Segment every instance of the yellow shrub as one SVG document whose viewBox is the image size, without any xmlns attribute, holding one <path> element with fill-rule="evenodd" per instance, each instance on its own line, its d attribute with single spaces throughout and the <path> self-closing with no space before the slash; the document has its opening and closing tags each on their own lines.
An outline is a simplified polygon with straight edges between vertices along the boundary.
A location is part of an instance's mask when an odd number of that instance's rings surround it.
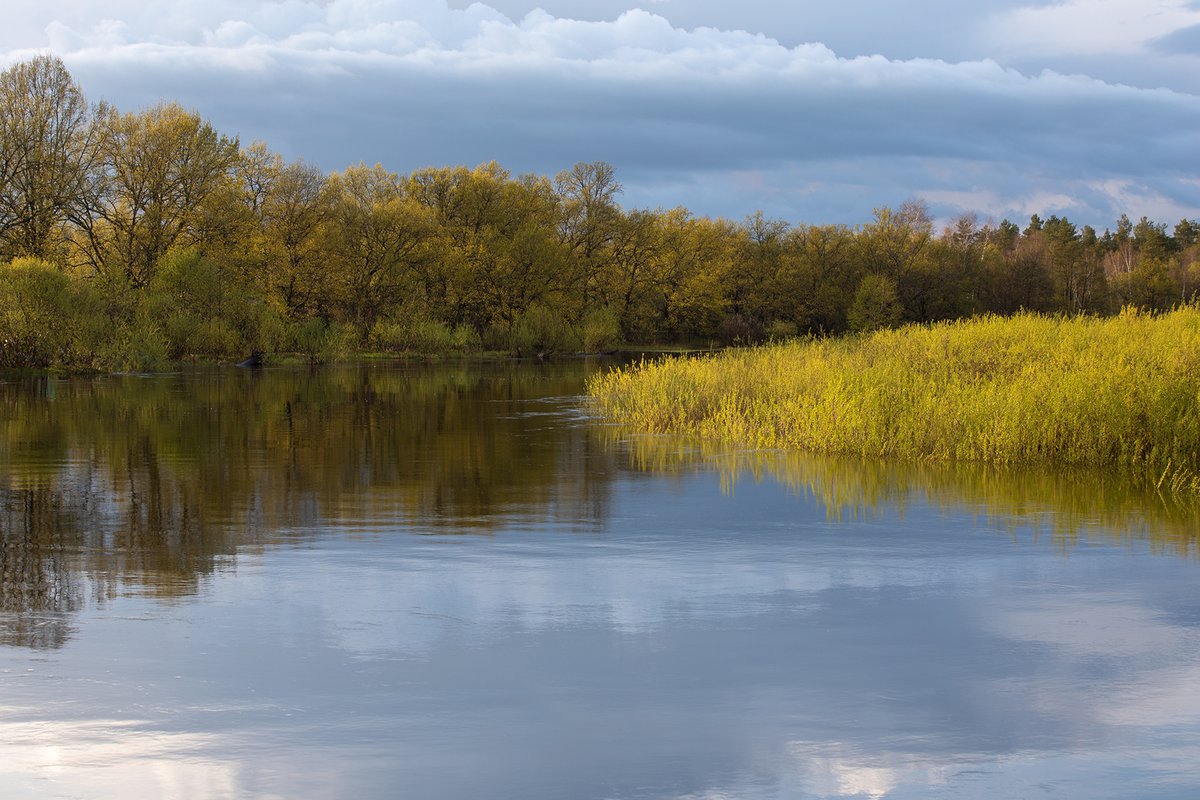
<svg viewBox="0 0 1200 800">
<path fill-rule="evenodd" d="M 1050 318 L 1027 313 L 1008 318 L 991 316 L 929 326 L 912 326 L 844 339 L 777 344 L 707 356 L 646 362 L 595 376 L 588 385 L 595 411 L 642 431 L 691 434 L 750 446 L 909 459 L 1120 466 L 1159 486 L 1200 492 L 1200 308 L 1186 307 L 1158 316 L 1127 310 L 1115 318 Z"/>
</svg>

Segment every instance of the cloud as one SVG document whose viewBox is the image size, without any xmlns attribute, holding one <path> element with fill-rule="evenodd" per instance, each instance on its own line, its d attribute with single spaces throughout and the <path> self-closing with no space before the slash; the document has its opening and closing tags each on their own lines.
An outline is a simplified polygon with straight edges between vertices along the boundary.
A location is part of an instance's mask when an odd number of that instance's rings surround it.
<svg viewBox="0 0 1200 800">
<path fill-rule="evenodd" d="M 241 4 L 222 0 L 173 4 L 172 14 L 124 0 L 101 6 L 61 0 L 35 11 L 15 28 L 44 26 L 43 43 L 64 58 L 90 95 L 133 108 L 169 97 L 199 110 L 224 129 L 334 169 L 363 160 L 405 171 L 432 164 L 473 164 L 495 159 L 517 171 L 553 172 L 577 161 L 608 160 L 618 167 L 630 205 L 687 205 L 699 212 L 737 216 L 756 209 L 807 221 L 861 222 L 874 206 L 922 193 L 991 193 L 995 214 L 1025 212 L 1030 197 L 1061 194 L 1068 183 L 1081 187 L 1072 210 L 1111 220 L 1122 199 L 1086 190 L 1090 183 L 1139 185 L 1141 194 L 1168 200 L 1158 206 L 1181 216 L 1200 208 L 1200 192 L 1179 180 L 1179 165 L 1191 159 L 1200 122 L 1200 100 L 1186 93 L 1140 89 L 1051 72 L 1026 75 L 987 59 L 955 63 L 934 59 L 844 58 L 823 44 L 784 45 L 765 35 L 703 27 L 688 31 L 655 14 L 635 9 L 601 21 L 573 20 L 534 10 L 517 22 L 485 4 L 452 9 L 441 0 L 346 0 Z M 1161 0 L 1173 20 L 1197 13 Z M 1061 13 L 1108 0 L 1081 0 L 1059 8 Z M 8 62 L 34 51 L 8 49 Z"/>
<path fill-rule="evenodd" d="M 1200 23 L 1187 27 L 1178 29 L 1155 40 L 1152 44 L 1155 49 L 1165 53 L 1178 54 L 1194 56 L 1200 55 Z"/>
<path fill-rule="evenodd" d="M 1107 56 L 1139 52 L 1145 49 L 1149 43 L 1200 23 L 1200 12 L 1190 0 L 1070 0 L 1065 2 L 1024 6 L 998 15 L 989 24 L 994 40 L 1007 50 Z"/>
</svg>

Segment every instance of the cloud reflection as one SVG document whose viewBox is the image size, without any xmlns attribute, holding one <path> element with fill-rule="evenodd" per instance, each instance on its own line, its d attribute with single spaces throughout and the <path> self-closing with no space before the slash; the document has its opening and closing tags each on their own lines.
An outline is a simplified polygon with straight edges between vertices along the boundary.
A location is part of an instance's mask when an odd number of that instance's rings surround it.
<svg viewBox="0 0 1200 800">
<path fill-rule="evenodd" d="M 174 800 L 239 796 L 238 764 L 231 760 L 208 760 L 194 755 L 212 746 L 212 736 L 199 732 L 170 732 L 159 730 L 148 720 L 113 719 L 47 720 L 32 710 L 0 706 L 0 781 L 7 797 L 52 798 L 86 797 L 92 800 L 151 798 Z"/>
</svg>

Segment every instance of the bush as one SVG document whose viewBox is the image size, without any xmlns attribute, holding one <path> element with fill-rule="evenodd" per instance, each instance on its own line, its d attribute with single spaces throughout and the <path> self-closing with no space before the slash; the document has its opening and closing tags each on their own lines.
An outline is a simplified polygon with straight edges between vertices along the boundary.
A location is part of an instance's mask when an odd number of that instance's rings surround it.
<svg viewBox="0 0 1200 800">
<path fill-rule="evenodd" d="M 36 259 L 19 259 L 0 267 L 0 367 L 44 369 L 50 367 L 87 368 L 92 366 L 95 349 L 106 333 L 99 327 L 103 321 L 96 296 L 88 287 L 47 263 Z"/>
<path fill-rule="evenodd" d="M 144 313 L 137 314 L 132 320 L 120 320 L 116 324 L 112 335 L 101 348 L 97 358 L 105 367 L 119 371 L 149 372 L 163 369 L 171 362 L 169 341 L 157 323 Z"/>
<path fill-rule="evenodd" d="M 258 302 L 253 323 L 253 330 L 250 336 L 250 350 L 256 350 L 268 353 L 288 349 L 291 332 L 287 321 L 277 307 L 265 302 Z"/>
<path fill-rule="evenodd" d="M 193 353 L 211 356 L 217 358 L 228 358 L 244 351 L 243 340 L 238 331 L 234 329 L 228 321 L 218 317 L 202 321 L 195 331 L 192 338 Z"/>
<path fill-rule="evenodd" d="M 762 332 L 760 327 L 746 316 L 739 314 L 734 314 L 724 318 L 719 326 L 718 335 L 721 342 L 727 345 L 740 344 L 747 344 L 755 342 L 762 338 Z"/>
<path fill-rule="evenodd" d="M 401 321 L 393 320 L 382 320 L 376 323 L 370 334 L 369 342 L 372 347 L 389 352 L 402 352 L 431 355 L 453 352 L 465 352 L 481 349 L 481 340 L 478 334 L 471 326 L 462 324 L 452 327 L 444 322 L 417 315 Z"/>
<path fill-rule="evenodd" d="M 873 273 L 864 276 L 856 292 L 855 297 L 847 315 L 847 323 L 853 332 L 868 332 L 880 329 L 895 327 L 901 320 L 902 307 L 899 301 L 896 281 L 887 276 Z"/>
<path fill-rule="evenodd" d="M 578 331 L 565 320 L 561 314 L 540 303 L 531 306 L 518 318 L 511 331 L 510 346 L 518 356 L 533 356 L 544 358 L 558 353 L 576 351 L 582 342 Z"/>
<path fill-rule="evenodd" d="M 145 301 L 151 316 L 158 324 L 167 344 L 167 355 L 172 361 L 191 355 L 226 358 L 246 352 L 256 340 L 261 314 L 249 289 L 235 276 L 227 273 L 216 263 L 192 249 L 171 250 L 160 259 L 157 272 L 147 288 Z"/>
<path fill-rule="evenodd" d="M 584 352 L 593 353 L 604 352 L 614 347 L 621 339 L 620 319 L 615 311 L 607 307 L 598 307 L 590 311 L 585 315 L 582 325 L 582 344 Z"/>
<path fill-rule="evenodd" d="M 799 329 L 795 322 L 787 320 L 774 320 L 768 326 L 766 330 L 766 335 L 769 340 L 774 341 L 782 341 L 794 338 L 798 335 Z"/>
<path fill-rule="evenodd" d="M 292 342 L 295 351 L 305 356 L 311 364 L 319 364 L 334 360 L 342 355 L 348 350 L 353 337 L 353 331 L 344 325 L 328 324 L 319 318 L 301 321 L 293 330 Z"/>
<path fill-rule="evenodd" d="M 596 410 L 644 432 L 692 434 L 755 448 L 796 448 L 821 453 L 923 460 L 966 460 L 996 463 L 1048 463 L 1063 466 L 1120 466 L 1158 488 L 1200 494 L 1200 308 L 1186 307 L 1158 317 L 1128 309 L 1115 319 L 1050 318 L 1027 314 L 885 330 L 846 339 L 802 341 L 729 351 L 716 356 L 648 362 L 594 376 L 588 383 Z"/>
</svg>

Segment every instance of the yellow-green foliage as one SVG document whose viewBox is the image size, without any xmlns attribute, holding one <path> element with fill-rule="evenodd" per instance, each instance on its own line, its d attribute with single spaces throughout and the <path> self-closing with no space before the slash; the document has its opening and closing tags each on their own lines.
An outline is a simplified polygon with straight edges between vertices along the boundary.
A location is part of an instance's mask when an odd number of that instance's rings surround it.
<svg viewBox="0 0 1200 800">
<path fill-rule="evenodd" d="M 1200 492 L 1200 308 L 1187 307 L 1156 316 L 1127 309 L 1115 318 L 1049 318 L 1028 313 L 1006 318 L 992 316 L 929 326 L 912 326 L 844 339 L 794 342 L 699 357 L 645 362 L 597 376 L 588 383 L 595 410 L 645 432 L 686 433 L 752 447 L 798 448 L 815 452 L 909 459 L 1120 466 L 1163 489 Z"/>
</svg>

